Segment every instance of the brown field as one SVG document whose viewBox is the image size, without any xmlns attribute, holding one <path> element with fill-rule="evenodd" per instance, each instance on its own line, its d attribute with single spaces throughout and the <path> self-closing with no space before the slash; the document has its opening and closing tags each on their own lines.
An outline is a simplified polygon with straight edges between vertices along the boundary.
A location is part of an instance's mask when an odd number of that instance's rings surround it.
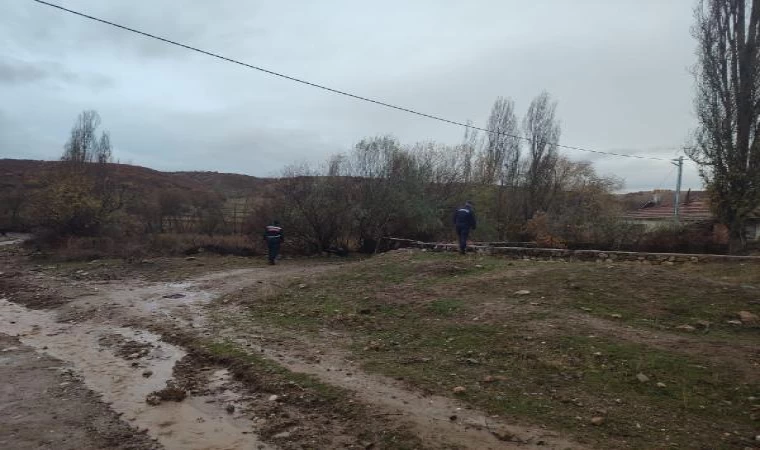
<svg viewBox="0 0 760 450">
<path fill-rule="evenodd" d="M 760 315 L 760 269 L 750 265 L 690 265 L 662 267 L 627 264 L 559 263 L 399 251 L 364 260 L 324 259 L 288 260 L 270 269 L 257 260 L 235 257 L 157 258 L 144 264 L 104 260 L 85 263 L 57 263 L 33 260 L 6 248 L 1 261 L 0 292 L 3 325 L 0 333 L 19 339 L 17 346 L 44 354 L 81 376 L 83 392 L 98 392 L 127 425 L 155 440 L 130 442 L 131 448 L 183 448 L 180 442 L 194 430 L 183 418 L 194 415 L 211 426 L 200 426 L 196 448 L 255 448 L 259 445 L 280 448 L 651 448 L 736 449 L 755 448 L 760 428 L 760 324 L 750 314 Z M 44 411 L 34 411 L 14 425 L 14 432 L 0 435 L 13 449 L 40 443 L 29 430 Z M 160 399 L 174 390 L 188 395 L 181 402 Z M 81 437 L 82 448 L 96 448 L 96 435 Z M 159 393 L 156 407 L 141 402 L 154 391 Z M 107 376 L 120 377 L 116 386 L 103 382 Z M 169 422 L 154 419 L 161 416 L 178 418 Z M 0 410 L 5 420 L 13 411 Z M 96 407 L 80 396 L 86 407 Z"/>
</svg>

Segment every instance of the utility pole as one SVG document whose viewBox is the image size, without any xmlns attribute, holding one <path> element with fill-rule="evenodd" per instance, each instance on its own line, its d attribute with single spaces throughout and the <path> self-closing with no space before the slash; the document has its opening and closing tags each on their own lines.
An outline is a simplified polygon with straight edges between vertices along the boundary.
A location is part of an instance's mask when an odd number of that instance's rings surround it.
<svg viewBox="0 0 760 450">
<path fill-rule="evenodd" d="M 683 155 L 678 158 L 673 160 L 672 164 L 678 167 L 677 185 L 676 186 L 674 206 L 674 215 L 675 223 L 679 223 L 680 201 L 680 193 L 682 181 L 683 161 Z"/>
</svg>

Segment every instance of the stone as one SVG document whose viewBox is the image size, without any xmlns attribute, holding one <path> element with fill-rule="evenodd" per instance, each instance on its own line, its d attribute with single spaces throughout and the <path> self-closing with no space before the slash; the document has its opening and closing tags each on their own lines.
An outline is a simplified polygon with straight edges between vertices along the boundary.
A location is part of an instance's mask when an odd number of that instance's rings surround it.
<svg viewBox="0 0 760 450">
<path fill-rule="evenodd" d="M 695 323 L 695 324 L 697 328 L 703 329 L 707 329 L 710 327 L 711 323 L 711 322 L 704 320 L 700 320 Z"/>
<path fill-rule="evenodd" d="M 637 380 L 642 383 L 645 383 L 649 381 L 649 377 L 648 377 L 642 373 L 640 373 L 636 375 Z"/>
<path fill-rule="evenodd" d="M 307 287 L 307 285 L 305 284 L 301 284 L 297 287 L 300 289 L 306 289 Z"/>
<path fill-rule="evenodd" d="M 739 320 L 730 320 L 726 321 L 726 323 L 731 325 L 740 326 L 742 325 L 742 322 Z"/>
<path fill-rule="evenodd" d="M 188 256 L 190 257 L 186 257 L 185 260 L 189 261 L 193 261 L 197 260 L 197 258 L 192 256 Z"/>
<path fill-rule="evenodd" d="M 274 402 L 278 401 L 280 397 L 277 395 L 272 395 L 269 397 L 269 401 L 272 402 Z"/>
<path fill-rule="evenodd" d="M 622 315 L 618 313 L 614 313 L 609 316 L 615 319 L 622 319 Z"/>
<path fill-rule="evenodd" d="M 292 435 L 292 433 L 288 431 L 284 431 L 271 436 L 275 439 L 286 439 L 291 437 Z"/>
<path fill-rule="evenodd" d="M 667 387 L 666 384 L 662 382 L 659 382 L 655 385 L 660 388 L 665 388 Z"/>
<path fill-rule="evenodd" d="M 684 331 L 691 332 L 695 331 L 697 329 L 695 327 L 690 325 L 684 324 L 685 325 L 676 326 L 675 328 L 678 330 Z"/>
<path fill-rule="evenodd" d="M 456 394 L 462 394 L 466 392 L 466 388 L 462 386 L 457 386 L 453 388 L 453 392 Z"/>
<path fill-rule="evenodd" d="M 598 416 L 596 416 L 591 419 L 591 423 L 596 426 L 598 426 L 602 425 L 605 421 L 604 417 Z"/>
<path fill-rule="evenodd" d="M 150 393 L 146 398 L 146 402 L 148 405 L 155 406 L 159 405 L 161 402 L 161 398 L 155 393 Z"/>
<path fill-rule="evenodd" d="M 483 378 L 483 383 L 490 383 L 507 381 L 507 377 L 501 375 L 497 375 L 493 376 L 489 375 Z"/>
<path fill-rule="evenodd" d="M 154 373 L 150 370 L 147 370 L 142 373 L 142 375 L 143 377 L 148 378 L 152 376 L 153 374 Z"/>
<path fill-rule="evenodd" d="M 226 411 L 229 415 L 230 414 L 234 413 L 235 409 L 235 406 L 231 404 L 228 404 L 226 407 Z"/>
<path fill-rule="evenodd" d="M 738 315 L 741 322 L 746 325 L 756 324 L 760 321 L 760 317 L 757 315 L 748 311 L 739 311 Z"/>
<path fill-rule="evenodd" d="M 530 295 L 531 292 L 528 290 L 519 290 L 514 293 L 514 294 L 520 296 Z"/>
</svg>

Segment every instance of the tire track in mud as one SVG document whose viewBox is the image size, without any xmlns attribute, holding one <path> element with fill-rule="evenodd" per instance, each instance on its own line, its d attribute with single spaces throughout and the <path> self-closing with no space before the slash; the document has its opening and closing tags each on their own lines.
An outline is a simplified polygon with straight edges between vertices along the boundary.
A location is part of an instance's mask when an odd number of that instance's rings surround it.
<svg viewBox="0 0 760 450">
<path fill-rule="evenodd" d="M 161 341 L 159 336 L 145 331 L 115 327 L 88 322 L 69 324 L 57 322 L 53 312 L 28 309 L 0 298 L 0 333 L 18 337 L 22 343 L 50 356 L 70 364 L 91 390 L 101 395 L 103 400 L 126 421 L 136 428 L 144 429 L 167 449 L 263 449 L 268 447 L 251 434 L 241 434 L 251 430 L 250 424 L 231 418 L 215 405 L 206 402 L 209 398 L 195 397 L 182 402 L 165 402 L 155 406 L 147 405 L 146 398 L 150 393 L 164 388 L 171 379 L 174 366 L 185 354 L 184 350 Z M 113 350 L 101 345 L 101 340 L 114 334 L 152 349 L 141 357 L 137 356 L 131 361 L 115 354 Z"/>
</svg>

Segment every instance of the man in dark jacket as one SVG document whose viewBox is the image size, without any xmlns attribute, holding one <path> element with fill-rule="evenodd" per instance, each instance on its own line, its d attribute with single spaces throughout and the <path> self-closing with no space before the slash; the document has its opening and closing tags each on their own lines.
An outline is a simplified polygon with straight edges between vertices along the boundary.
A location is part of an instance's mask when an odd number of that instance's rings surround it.
<svg viewBox="0 0 760 450">
<path fill-rule="evenodd" d="M 467 201 L 464 206 L 456 210 L 453 219 L 459 241 L 460 254 L 465 254 L 467 245 L 467 242 L 470 230 L 476 229 L 477 224 L 475 214 L 470 201 Z"/>
<path fill-rule="evenodd" d="M 267 243 L 268 251 L 269 264 L 274 265 L 279 253 L 281 244 L 284 240 L 283 230 L 278 221 L 273 221 L 273 223 L 265 228 L 264 237 Z"/>
</svg>

